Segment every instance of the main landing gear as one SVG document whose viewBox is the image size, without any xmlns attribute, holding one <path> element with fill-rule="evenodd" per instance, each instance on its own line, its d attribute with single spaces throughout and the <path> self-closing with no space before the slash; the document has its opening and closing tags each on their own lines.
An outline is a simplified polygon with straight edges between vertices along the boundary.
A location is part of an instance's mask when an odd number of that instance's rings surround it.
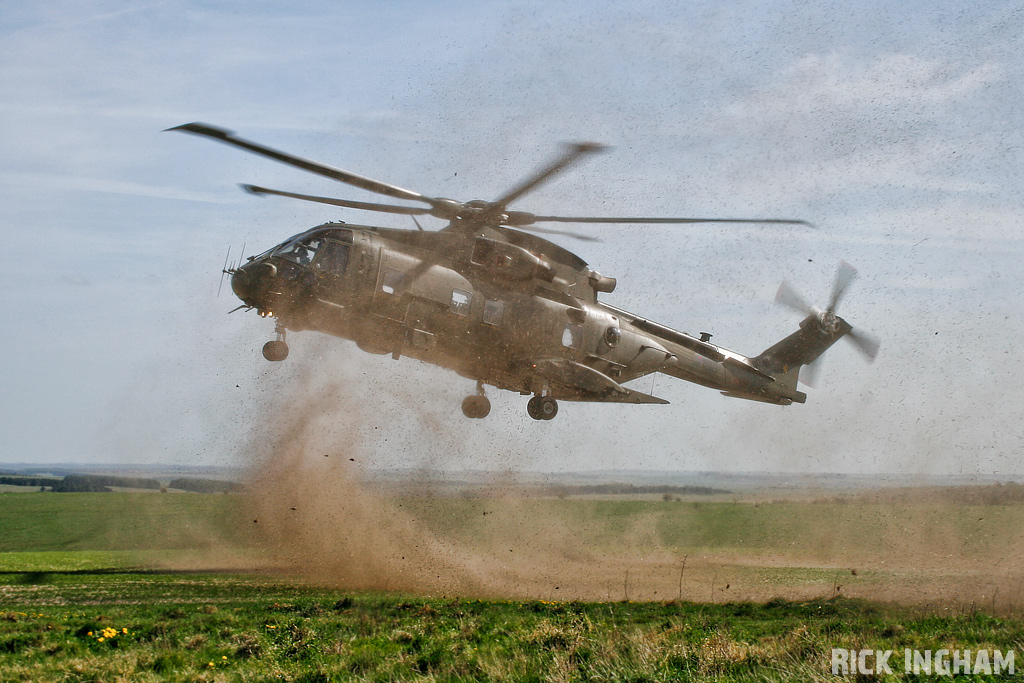
<svg viewBox="0 0 1024 683">
<path fill-rule="evenodd" d="M 549 396 L 534 395 L 528 402 L 527 407 L 527 411 L 530 417 L 536 420 L 551 420 L 557 415 L 558 409 L 557 401 L 553 398 Z"/>
<path fill-rule="evenodd" d="M 287 358 L 289 350 L 285 340 L 285 329 L 279 322 L 275 329 L 277 337 L 276 340 L 268 341 L 263 347 L 262 352 L 266 360 L 274 362 L 284 361 Z"/>
<path fill-rule="evenodd" d="M 482 382 L 477 382 L 477 394 L 466 397 L 462 403 L 462 411 L 466 417 L 476 419 L 481 419 L 485 417 L 489 414 L 491 408 L 489 399 L 485 396 Z"/>
</svg>

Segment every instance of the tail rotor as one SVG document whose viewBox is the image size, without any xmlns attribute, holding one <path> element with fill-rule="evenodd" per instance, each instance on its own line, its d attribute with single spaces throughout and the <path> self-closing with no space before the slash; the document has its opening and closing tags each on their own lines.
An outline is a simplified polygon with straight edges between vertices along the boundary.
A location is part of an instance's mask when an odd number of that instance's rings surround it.
<svg viewBox="0 0 1024 683">
<path fill-rule="evenodd" d="M 837 339 L 845 336 L 870 363 L 875 360 L 880 347 L 880 341 L 872 335 L 864 331 L 852 328 L 847 322 L 836 314 L 836 309 L 850 285 L 856 278 L 858 270 L 850 264 L 844 261 L 840 262 L 827 308 L 823 309 L 810 305 L 786 280 L 782 282 L 776 296 L 776 303 L 799 312 L 807 317 L 801 327 L 814 326 L 820 335 Z M 805 365 L 800 381 L 809 386 L 815 386 L 820 372 L 820 364 L 816 359 Z"/>
</svg>

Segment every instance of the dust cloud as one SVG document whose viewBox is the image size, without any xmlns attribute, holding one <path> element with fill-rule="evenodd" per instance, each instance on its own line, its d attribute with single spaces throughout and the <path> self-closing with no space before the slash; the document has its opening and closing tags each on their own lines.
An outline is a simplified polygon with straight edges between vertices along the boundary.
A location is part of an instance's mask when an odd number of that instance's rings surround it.
<svg viewBox="0 0 1024 683">
<path fill-rule="evenodd" d="M 251 461 L 245 500 L 252 535 L 268 567 L 318 583 L 371 589 L 458 592 L 478 590 L 483 583 L 454 546 L 426 530 L 401 510 L 401 503 L 390 501 L 362 486 L 360 470 L 370 453 L 364 432 L 366 404 L 345 391 L 344 382 L 317 382 L 313 367 L 299 368 L 297 376 L 283 381 L 289 389 L 265 406 L 257 429 L 246 449 Z"/>
<path fill-rule="evenodd" d="M 439 595 L 558 600 L 631 600 L 762 601 L 777 597 L 797 599 L 843 596 L 947 606 L 981 605 L 993 611 L 1018 609 L 1024 602 L 1024 538 L 1014 506 L 975 506 L 899 497 L 820 501 L 797 498 L 773 501 L 755 497 L 724 502 L 718 528 L 706 528 L 699 501 L 691 500 L 644 508 L 614 520 L 593 500 L 526 495 L 514 469 L 466 495 L 436 488 L 424 477 L 397 488 L 364 481 L 383 440 L 392 439 L 401 450 L 410 447 L 379 415 L 380 404 L 359 397 L 373 377 L 355 377 L 353 369 L 296 363 L 271 380 L 245 451 L 250 463 L 242 519 L 257 555 L 249 555 L 250 567 L 318 585 Z M 430 463 L 437 453 L 468 450 L 465 437 L 452 433 L 425 408 L 417 386 L 387 398 L 399 402 L 401 421 L 418 423 L 420 440 L 409 462 Z"/>
</svg>

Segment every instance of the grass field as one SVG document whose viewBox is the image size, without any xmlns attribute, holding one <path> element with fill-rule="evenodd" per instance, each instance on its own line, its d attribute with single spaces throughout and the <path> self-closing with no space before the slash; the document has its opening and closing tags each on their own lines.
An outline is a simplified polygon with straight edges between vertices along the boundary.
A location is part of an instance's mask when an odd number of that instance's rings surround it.
<svg viewBox="0 0 1024 683">
<path fill-rule="evenodd" d="M 854 506 L 804 502 L 765 504 L 535 499 L 513 500 L 415 497 L 396 502 L 425 529 L 485 554 L 494 550 L 495 538 L 519 548 L 572 533 L 578 568 L 595 557 L 644 553 L 661 558 L 609 589 L 610 601 L 568 601 L 569 586 L 538 588 L 545 599 L 478 599 L 440 592 L 396 593 L 316 586 L 299 576 L 268 572 L 252 535 L 245 502 L 236 496 L 187 494 L 36 494 L 0 494 L 0 681 L 204 681 L 473 680 L 834 680 L 829 668 L 831 648 L 1024 650 L 1024 623 L 988 601 L 901 605 L 844 597 L 851 589 L 834 590 L 838 576 L 870 593 L 908 571 L 864 568 L 854 577 L 840 563 L 901 534 L 926 537 L 928 547 L 941 550 L 935 568 L 978 547 L 1016 567 L 1017 548 L 1007 549 L 996 541 L 1024 523 L 1020 506 Z M 249 558 L 257 571 L 212 574 L 226 547 Z M 737 586 L 766 584 L 777 594 L 811 598 L 751 601 Z M 681 600 L 679 556 L 690 558 L 685 574 L 698 592 Z M 782 559 L 778 549 L 810 539 Z M 822 526 L 847 542 L 830 544 Z M 907 681 L 899 654 L 900 665 L 890 679 Z M 966 580 L 950 567 L 952 581 Z"/>
</svg>

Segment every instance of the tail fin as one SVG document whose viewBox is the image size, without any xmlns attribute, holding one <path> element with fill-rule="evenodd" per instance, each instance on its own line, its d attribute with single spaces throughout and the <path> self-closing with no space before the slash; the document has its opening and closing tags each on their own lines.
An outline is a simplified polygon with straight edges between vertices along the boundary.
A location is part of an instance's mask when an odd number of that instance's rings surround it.
<svg viewBox="0 0 1024 683">
<path fill-rule="evenodd" d="M 823 312 L 809 315 L 800 323 L 800 329 L 767 349 L 751 360 L 757 368 L 773 376 L 779 381 L 795 390 L 801 367 L 809 364 L 815 360 L 826 350 L 851 331 L 851 327 L 846 321 L 830 312 Z"/>
<path fill-rule="evenodd" d="M 879 341 L 871 335 L 859 330 L 855 331 L 847 322 L 835 314 L 836 307 L 857 274 L 856 268 L 841 260 L 829 303 L 824 310 L 810 305 L 785 281 L 781 284 L 775 302 L 804 313 L 806 317 L 801 321 L 799 330 L 766 350 L 756 358 L 751 359 L 755 366 L 773 376 L 783 387 L 795 390 L 801 368 L 810 364 L 842 337 L 846 336 L 870 362 L 874 360 L 879 349 Z M 814 384 L 810 376 L 804 378 L 805 384 Z M 815 365 L 809 371 L 819 367 Z"/>
</svg>

